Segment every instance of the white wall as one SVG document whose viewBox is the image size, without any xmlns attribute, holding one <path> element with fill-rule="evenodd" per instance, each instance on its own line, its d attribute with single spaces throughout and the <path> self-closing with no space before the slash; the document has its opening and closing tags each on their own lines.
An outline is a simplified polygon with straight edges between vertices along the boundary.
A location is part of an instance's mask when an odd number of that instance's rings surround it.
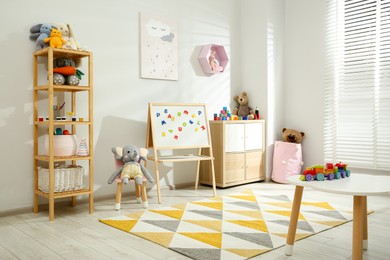
<svg viewBox="0 0 390 260">
<path fill-rule="evenodd" d="M 224 106 L 235 106 L 232 96 L 248 90 L 251 106 L 260 108 L 260 113 L 267 121 L 267 179 L 269 179 L 272 159 L 272 144 L 279 139 L 282 127 L 297 128 L 307 133 L 303 145 L 305 164 L 314 164 L 322 161 L 322 113 L 323 109 L 322 94 L 323 36 L 325 0 L 197 0 L 149 0 L 83 1 L 69 0 L 65 8 L 59 8 L 48 0 L 26 1 L 8 1 L 0 10 L 0 54 L 3 61 L 0 65 L 0 135 L 0 164 L 2 168 L 2 180 L 0 184 L 0 212 L 19 208 L 32 207 L 33 189 L 32 178 L 33 165 L 32 82 L 32 54 L 34 50 L 34 43 L 28 39 L 30 26 L 43 22 L 67 22 L 72 24 L 78 40 L 94 54 L 94 129 L 95 161 L 95 196 L 114 194 L 116 186 L 105 183 L 114 169 L 110 147 L 128 144 L 145 145 L 147 102 L 205 102 L 208 106 L 209 118 Z M 138 18 L 139 12 L 170 17 L 177 20 L 179 25 L 179 81 L 148 80 L 139 78 L 139 29 Z M 210 43 L 225 45 L 229 58 L 229 63 L 224 74 L 207 76 L 201 72 L 197 57 L 201 45 Z M 173 165 L 162 166 L 161 181 L 162 186 L 193 182 L 195 177 L 195 165 L 177 164 Z"/>
<path fill-rule="evenodd" d="M 285 34 L 284 49 L 284 76 L 285 90 L 284 94 L 285 106 L 285 127 L 292 128 L 305 132 L 305 136 L 302 144 L 304 165 L 308 166 L 323 163 L 323 143 L 324 79 L 325 30 L 326 0 L 286 0 Z"/>
<path fill-rule="evenodd" d="M 284 90 L 283 79 L 284 23 L 285 0 L 268 0 L 264 1 L 252 0 L 246 0 L 242 2 L 241 16 L 242 22 L 241 26 L 242 52 L 242 85 L 237 88 L 237 92 L 247 91 L 250 98 L 250 104 L 253 108 L 257 106 L 259 108 L 261 117 L 266 120 L 266 131 L 267 135 L 266 142 L 266 181 L 271 178 L 273 146 L 274 142 L 284 122 Z"/>
<path fill-rule="evenodd" d="M 147 102 L 201 102 L 207 104 L 210 116 L 231 102 L 231 86 L 240 86 L 240 39 L 237 35 L 240 30 L 240 2 L 232 0 L 200 0 L 196 1 L 184 0 L 150 0 L 82 1 L 70 0 L 60 8 L 51 1 L 39 0 L 33 2 L 26 1 L 9 1 L 0 8 L 1 21 L 0 26 L 0 53 L 3 61 L 0 65 L 0 132 L 1 136 L 0 151 L 2 179 L 0 183 L 0 211 L 32 206 L 33 190 L 33 162 L 32 81 L 33 77 L 32 64 L 32 54 L 36 45 L 29 38 L 29 27 L 42 22 L 66 22 L 72 24 L 78 41 L 94 53 L 94 129 L 95 151 L 95 196 L 114 194 L 115 186 L 107 184 L 107 179 L 114 170 L 111 147 L 128 144 L 145 145 Z M 160 16 L 167 16 L 177 20 L 179 27 L 179 81 L 173 81 L 139 79 L 139 11 Z M 203 74 L 197 61 L 197 56 L 201 45 L 210 43 L 225 45 L 230 61 L 225 72 L 219 75 L 207 76 Z M 195 177 L 195 172 L 177 164 L 174 175 L 171 165 L 163 166 L 161 185 L 193 182 Z"/>
</svg>

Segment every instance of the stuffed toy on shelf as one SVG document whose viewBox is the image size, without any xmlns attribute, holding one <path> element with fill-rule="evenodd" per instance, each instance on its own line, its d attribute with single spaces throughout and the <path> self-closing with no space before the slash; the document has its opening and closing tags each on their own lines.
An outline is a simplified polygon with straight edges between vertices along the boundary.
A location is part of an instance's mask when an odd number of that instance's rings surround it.
<svg viewBox="0 0 390 260">
<path fill-rule="evenodd" d="M 237 96 L 239 95 L 234 96 L 234 100 L 238 103 L 238 105 L 235 109 L 234 107 L 233 115 L 236 115 L 242 117 L 246 117 L 251 120 L 255 118 L 255 112 L 248 104 L 249 102 L 247 92 L 242 92 L 241 95 Z"/>
<path fill-rule="evenodd" d="M 36 41 L 36 49 L 39 50 L 45 48 L 49 46 L 49 44 L 45 43 L 43 39 L 48 38 L 51 32 L 53 27 L 51 24 L 45 23 L 43 24 L 38 24 L 30 28 L 30 39 Z"/>
<path fill-rule="evenodd" d="M 62 35 L 62 36 L 65 41 L 62 48 L 65 49 L 77 50 L 81 51 L 84 50 L 76 39 L 74 35 L 72 27 L 68 24 L 64 23 L 59 23 L 55 26 L 61 31 Z"/>
<path fill-rule="evenodd" d="M 58 30 L 54 28 L 53 27 L 50 33 L 50 36 L 44 39 L 45 44 L 46 43 L 49 42 L 50 47 L 55 48 L 59 48 L 60 50 L 65 42 L 65 41 L 62 37 L 62 33 Z"/>
</svg>

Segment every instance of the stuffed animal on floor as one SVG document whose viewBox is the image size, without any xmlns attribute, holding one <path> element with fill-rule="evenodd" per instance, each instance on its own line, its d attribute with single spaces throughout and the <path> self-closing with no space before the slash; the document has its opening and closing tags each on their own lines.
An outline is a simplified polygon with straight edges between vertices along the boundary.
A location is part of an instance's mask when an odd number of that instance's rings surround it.
<svg viewBox="0 0 390 260">
<path fill-rule="evenodd" d="M 30 39 L 36 41 L 36 49 L 39 50 L 45 48 L 49 46 L 50 45 L 44 42 L 44 39 L 49 37 L 50 34 L 53 27 L 52 25 L 45 23 L 47 24 L 38 24 L 30 28 Z"/>
<path fill-rule="evenodd" d="M 305 134 L 304 132 L 300 132 L 294 129 L 283 128 L 282 131 L 282 139 L 284 142 L 297 143 L 301 143 L 303 138 Z"/>
<path fill-rule="evenodd" d="M 243 117 L 248 117 L 249 120 L 254 119 L 255 111 L 247 104 L 249 103 L 248 98 L 247 92 L 242 92 L 240 96 L 236 95 L 235 97 L 234 95 L 234 100 L 238 103 L 238 107 L 234 108 L 233 115 L 237 115 Z"/>
<path fill-rule="evenodd" d="M 134 145 L 125 145 L 122 150 L 122 154 L 119 153 L 116 148 L 112 148 L 112 152 L 115 154 L 115 159 L 124 161 L 124 165 L 116 170 L 111 176 L 108 181 L 109 185 L 116 179 L 118 175 L 122 175 L 121 176 L 122 183 L 127 184 L 130 179 L 134 179 L 135 183 L 142 186 L 143 176 L 151 183 L 155 182 L 153 178 L 146 168 L 141 164 L 140 165 L 141 160 L 146 160 L 146 158 L 141 156 L 138 147 Z"/>
<path fill-rule="evenodd" d="M 46 43 L 49 42 L 50 46 L 50 47 L 55 48 L 62 48 L 63 43 L 65 43 L 65 41 L 62 37 L 62 35 L 60 31 L 54 28 L 52 28 L 51 32 L 49 37 L 44 39 L 45 44 Z"/>
</svg>

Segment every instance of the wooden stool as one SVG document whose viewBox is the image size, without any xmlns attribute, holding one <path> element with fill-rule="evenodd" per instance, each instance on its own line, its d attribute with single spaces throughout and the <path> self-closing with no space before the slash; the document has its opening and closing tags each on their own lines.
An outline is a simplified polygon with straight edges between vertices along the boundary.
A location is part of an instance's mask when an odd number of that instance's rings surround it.
<svg viewBox="0 0 390 260">
<path fill-rule="evenodd" d="M 144 208 L 148 208 L 148 203 L 146 189 L 146 183 L 147 179 L 143 178 L 141 186 L 137 185 L 133 178 L 128 181 L 130 182 L 134 182 L 135 187 L 136 199 L 138 203 L 142 203 Z M 123 185 L 120 174 L 115 180 L 117 187 L 115 203 L 115 210 L 119 210 L 120 209 L 122 194 Z M 139 148 L 140 152 L 140 156 L 144 156 L 146 157 L 148 153 L 148 150 L 144 148 Z M 115 159 L 115 163 L 117 169 L 123 166 L 124 162 L 120 160 Z M 120 147 L 116 147 L 117 153 L 120 154 L 122 153 L 122 148 Z"/>
</svg>

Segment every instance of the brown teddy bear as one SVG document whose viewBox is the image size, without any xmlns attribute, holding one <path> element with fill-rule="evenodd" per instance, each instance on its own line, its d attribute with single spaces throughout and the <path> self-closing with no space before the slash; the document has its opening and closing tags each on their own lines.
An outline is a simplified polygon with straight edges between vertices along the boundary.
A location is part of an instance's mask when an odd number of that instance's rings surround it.
<svg viewBox="0 0 390 260">
<path fill-rule="evenodd" d="M 235 108 L 233 112 L 233 115 L 243 116 L 242 117 L 248 116 L 248 119 L 254 119 L 255 111 L 247 104 L 249 103 L 248 99 L 247 92 L 241 92 L 243 93 L 239 96 L 234 96 L 234 100 L 238 103 L 238 107 Z"/>
<path fill-rule="evenodd" d="M 286 142 L 295 143 L 301 143 L 303 138 L 305 134 L 304 132 L 300 132 L 296 130 L 292 129 L 283 128 L 282 131 L 282 140 Z"/>
</svg>

